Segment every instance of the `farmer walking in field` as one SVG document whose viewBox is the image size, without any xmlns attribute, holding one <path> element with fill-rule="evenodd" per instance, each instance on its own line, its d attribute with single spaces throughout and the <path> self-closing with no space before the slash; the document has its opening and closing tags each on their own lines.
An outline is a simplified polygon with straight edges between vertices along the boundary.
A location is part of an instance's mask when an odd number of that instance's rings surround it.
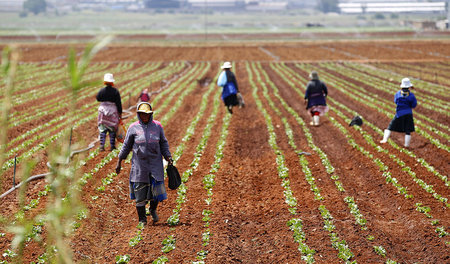
<svg viewBox="0 0 450 264">
<path fill-rule="evenodd" d="M 328 106 L 326 104 L 326 97 L 328 93 L 327 87 L 323 82 L 319 80 L 318 74 L 316 71 L 312 71 L 309 76 L 311 80 L 307 84 L 306 90 L 304 98 L 305 100 L 305 104 L 307 104 L 306 108 L 312 117 L 312 122 L 311 120 L 310 125 L 319 126 L 320 117 L 329 110 Z"/>
<path fill-rule="evenodd" d="M 417 106 L 417 101 L 414 94 L 410 90 L 413 86 L 409 78 L 403 78 L 400 86 L 401 90 L 396 93 L 394 97 L 394 101 L 396 105 L 396 113 L 393 119 L 390 123 L 387 129 L 384 130 L 384 134 L 383 138 L 379 143 L 386 143 L 392 131 L 405 133 L 404 146 L 409 148 L 411 140 L 411 132 L 415 131 L 412 109 Z"/>
<path fill-rule="evenodd" d="M 148 89 L 144 89 L 141 93 L 138 98 L 138 102 L 149 102 L 150 100 L 150 96 L 148 92 Z"/>
<path fill-rule="evenodd" d="M 225 62 L 221 67 L 223 70 L 219 77 L 217 81 L 217 86 L 223 87 L 222 91 L 222 95 L 221 97 L 228 111 L 232 114 L 232 107 L 240 104 L 239 103 L 237 95 L 239 91 L 238 86 L 235 75 L 231 70 L 232 66 L 230 62 Z"/>
<path fill-rule="evenodd" d="M 98 127 L 100 134 L 99 136 L 100 140 L 100 151 L 105 151 L 105 142 L 107 133 L 109 132 L 110 142 L 111 151 L 115 149 L 115 145 L 116 133 L 122 113 L 122 108 L 120 92 L 114 86 L 114 81 L 113 74 L 107 72 L 104 76 L 104 83 L 106 86 L 99 91 L 96 97 L 97 101 L 101 102 L 98 111 Z"/>
<path fill-rule="evenodd" d="M 147 102 L 142 102 L 137 105 L 137 113 L 138 121 L 129 126 L 119 157 L 116 168 L 116 172 L 120 173 L 122 160 L 126 159 L 131 150 L 133 152 L 131 169 L 130 174 L 130 198 L 136 201 L 136 206 L 139 223 L 147 224 L 147 220 L 145 207 L 148 201 L 150 202 L 150 212 L 154 223 L 160 220 L 156 211 L 159 202 L 167 199 L 167 195 L 164 183 L 164 170 L 162 156 L 169 164 L 173 164 L 172 156 L 169 150 L 169 145 L 164 133 L 161 123 L 153 119 L 153 111 L 151 105 Z"/>
</svg>

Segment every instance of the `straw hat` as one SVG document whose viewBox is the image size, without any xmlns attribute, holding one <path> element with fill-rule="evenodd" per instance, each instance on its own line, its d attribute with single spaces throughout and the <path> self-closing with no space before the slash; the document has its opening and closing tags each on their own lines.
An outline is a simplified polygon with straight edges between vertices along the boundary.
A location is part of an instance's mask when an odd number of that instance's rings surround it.
<svg viewBox="0 0 450 264">
<path fill-rule="evenodd" d="M 412 83 L 411 83 L 409 78 L 403 78 L 401 82 L 401 83 L 400 87 L 403 88 L 408 88 L 413 87 Z"/>
<path fill-rule="evenodd" d="M 149 114 L 153 113 L 151 105 L 147 102 L 140 102 L 137 106 L 137 112 Z"/>
<path fill-rule="evenodd" d="M 232 67 L 231 63 L 230 62 L 226 62 L 220 67 L 223 69 L 227 69 L 228 67 L 228 69 Z"/>
<path fill-rule="evenodd" d="M 104 82 L 108 82 L 113 83 L 115 81 L 113 77 L 113 74 L 109 73 L 106 73 L 104 76 Z"/>
</svg>

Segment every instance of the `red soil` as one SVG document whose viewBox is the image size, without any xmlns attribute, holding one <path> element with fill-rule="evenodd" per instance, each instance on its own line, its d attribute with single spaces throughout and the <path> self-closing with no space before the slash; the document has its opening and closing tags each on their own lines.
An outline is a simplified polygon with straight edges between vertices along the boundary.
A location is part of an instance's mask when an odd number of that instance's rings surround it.
<svg viewBox="0 0 450 264">
<path fill-rule="evenodd" d="M 356 142 L 386 164 L 391 172 L 414 198 L 407 199 L 385 180 L 375 163 L 347 143 L 347 139 L 327 117 L 322 117 L 320 127 L 309 127 L 315 145 L 325 152 L 346 191 L 339 192 L 316 152 L 308 144 L 303 129 L 292 115 L 285 110 L 268 85 L 269 95 L 282 117 L 273 110 L 262 92 L 262 83 L 250 79 L 246 62 L 261 61 L 263 70 L 279 90 L 282 98 L 308 123 L 311 116 L 304 110 L 303 98 L 293 91 L 289 84 L 272 69 L 267 61 L 284 62 L 300 76 L 309 74 L 297 68 L 291 62 L 314 62 L 328 60 L 427 62 L 438 61 L 448 62 L 450 41 L 362 41 L 269 43 L 217 46 L 158 47 L 114 44 L 99 53 L 95 61 L 117 62 L 122 61 L 142 62 L 153 61 L 211 61 L 212 67 L 205 76 L 195 76 L 194 81 L 206 78 L 214 79 L 223 59 L 236 62 L 235 72 L 246 103 L 245 108 L 235 109 L 230 124 L 222 161 L 216 175 L 211 206 L 204 203 L 207 196 L 201 179 L 211 170 L 224 116 L 229 114 L 221 104 L 211 135 L 198 167 L 186 183 L 187 193 L 180 215 L 180 224 L 172 228 L 166 222 L 176 205 L 177 192 L 167 188 L 169 199 L 159 206 L 158 211 L 161 221 L 144 229 L 141 242 L 133 248 L 127 244 L 136 234 L 137 217 L 133 203 L 128 197 L 128 176 L 130 165 L 125 163 L 122 171 L 103 194 L 95 190 L 101 183 L 101 179 L 114 170 L 116 159 L 109 163 L 84 186 L 81 199 L 89 214 L 69 241 L 75 261 L 81 263 L 114 263 L 116 256 L 130 254 L 132 263 L 150 263 L 159 256 L 166 255 L 171 263 L 190 263 L 196 260 L 197 251 L 208 250 L 206 263 L 301 263 L 301 253 L 286 223 L 293 217 L 302 219 L 307 246 L 316 251 L 314 258 L 317 263 L 342 263 L 331 243 L 318 208 L 323 204 L 330 212 L 339 238 L 345 240 L 358 263 L 384 263 L 387 259 L 374 252 L 373 246 L 383 246 L 387 257 L 400 263 L 449 263 L 448 235 L 440 239 L 430 221 L 437 218 L 440 226 L 450 229 L 450 217 L 447 207 L 417 185 L 388 154 L 394 154 L 411 167 L 418 177 L 434 187 L 435 192 L 449 198 L 450 192 L 443 182 L 412 158 L 388 145 L 383 145 L 390 153 L 377 152 L 361 135 L 333 111 L 328 113 L 347 129 Z M 202 96 L 208 89 L 200 84 L 184 99 L 182 105 L 164 127 L 172 154 L 181 142 L 187 128 L 198 113 Z M 289 169 L 290 186 L 297 201 L 297 216 L 289 213 L 277 169 L 276 155 L 268 143 L 269 137 L 264 116 L 258 109 L 253 93 L 253 84 L 258 88 L 256 93 L 271 118 L 277 136 L 276 141 Z M 446 150 L 440 149 L 415 132 L 410 150 L 433 166 L 445 177 L 450 169 L 450 156 Z M 355 101 L 332 85 L 328 85 L 331 98 L 360 113 L 369 122 L 382 129 L 390 122 L 389 118 L 360 102 Z M 37 44 L 21 44 L 23 62 L 64 61 L 68 46 L 52 44 L 51 48 Z M 211 93 L 204 115 L 176 165 L 181 173 L 189 168 L 212 110 L 214 97 Z M 289 144 L 281 117 L 286 119 L 292 129 L 297 148 L 313 154 L 306 158 L 324 201 L 315 200 L 296 153 Z M 75 130 L 74 142 L 89 142 L 97 137 L 96 120 Z M 343 199 L 348 196 L 353 196 L 361 213 L 367 221 L 367 230 L 361 230 Z M 1 215 L 9 217 L 18 210 L 15 193 L 2 199 Z M 210 244 L 202 247 L 202 234 L 205 230 L 202 213 L 204 209 L 213 211 L 210 223 Z M 33 241 L 25 249 L 25 262 L 35 261 L 45 250 Z M 176 248 L 168 253 L 161 253 L 162 242 L 169 234 L 176 238 Z M 27 194 L 28 200 L 35 198 L 46 183 L 39 181 L 30 185 Z M 108 153 L 102 153 L 83 166 L 83 172 L 90 171 Z M 46 152 L 34 154 L 41 160 L 34 173 L 46 172 Z M 10 247 L 12 235 L 0 228 L 7 235 L 0 239 L 0 253 Z M 416 210 L 415 204 L 419 202 L 431 208 L 432 220 Z M 9 187 L 12 171 L 8 170 L 3 174 L 2 189 Z M 44 211 L 46 200 L 45 196 L 38 207 L 26 214 L 32 216 Z M 364 128 L 377 142 L 381 136 L 363 124 Z M 177 102 L 180 94 L 171 93 L 169 107 Z M 403 141 L 401 134 L 394 134 L 391 138 L 401 146 Z M 33 128 L 34 122 L 19 126 L 21 132 Z M 329 101 L 330 107 L 335 107 L 351 118 L 351 114 Z M 156 120 L 165 116 L 155 108 Z M 388 98 L 392 96 L 374 90 L 380 97 Z M 51 117 L 43 117 L 35 122 L 46 122 Z M 303 91 L 305 84 L 293 79 Z M 19 135 L 19 131 L 12 129 L 8 135 Z M 418 108 L 417 112 L 426 113 L 430 111 Z M 432 116 L 437 121 L 445 115 Z M 439 138 L 446 146 L 449 142 Z"/>
</svg>

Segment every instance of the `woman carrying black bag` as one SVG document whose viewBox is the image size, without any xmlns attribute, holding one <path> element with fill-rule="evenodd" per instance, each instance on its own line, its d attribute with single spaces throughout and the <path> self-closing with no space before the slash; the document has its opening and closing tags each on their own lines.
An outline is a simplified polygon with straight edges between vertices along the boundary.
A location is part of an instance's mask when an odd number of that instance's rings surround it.
<svg viewBox="0 0 450 264">
<path fill-rule="evenodd" d="M 168 187 L 172 190 L 174 190 L 178 188 L 181 184 L 181 178 L 179 173 L 177 169 L 174 165 L 170 164 L 169 164 L 166 169 L 167 174 L 168 178 Z"/>
<path fill-rule="evenodd" d="M 139 223 L 146 224 L 147 220 L 145 206 L 150 201 L 150 212 L 154 223 L 160 220 L 156 212 L 157 206 L 159 202 L 167 199 L 167 195 L 164 183 L 164 170 L 162 157 L 169 162 L 169 166 L 173 165 L 173 161 L 169 149 L 169 145 L 164 133 L 161 123 L 153 119 L 153 112 L 151 106 L 148 102 L 140 102 L 137 107 L 137 111 L 138 121 L 129 126 L 122 148 L 119 154 L 119 159 L 116 168 L 116 172 L 120 173 L 122 160 L 126 159 L 129 153 L 133 151 L 132 161 L 131 159 L 132 166 L 130 172 L 130 198 L 136 200 L 136 208 L 139 220 Z"/>
</svg>

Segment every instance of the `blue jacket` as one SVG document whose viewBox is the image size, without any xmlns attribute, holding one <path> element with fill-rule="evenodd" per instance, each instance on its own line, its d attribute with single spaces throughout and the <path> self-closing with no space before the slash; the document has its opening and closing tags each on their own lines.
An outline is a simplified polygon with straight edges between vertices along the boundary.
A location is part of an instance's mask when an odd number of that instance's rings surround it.
<svg viewBox="0 0 450 264">
<path fill-rule="evenodd" d="M 225 98 L 231 95 L 235 94 L 239 91 L 238 88 L 237 82 L 234 74 L 230 71 L 224 70 L 219 76 L 218 80 L 217 81 L 217 85 L 223 87 L 222 94 L 222 99 L 225 100 Z"/>
<path fill-rule="evenodd" d="M 168 142 L 165 136 L 163 128 L 160 122 L 153 120 L 153 115 L 148 124 L 144 124 L 138 117 L 139 121 L 132 124 L 129 127 L 121 150 L 118 157 L 125 160 L 130 152 L 133 151 L 132 161 L 132 166 L 130 172 L 130 182 L 139 182 L 150 183 L 149 175 L 151 174 L 156 181 L 164 181 L 164 171 L 162 159 L 163 155 L 167 161 L 171 155 Z"/>
<path fill-rule="evenodd" d="M 416 107 L 417 103 L 417 101 L 413 93 L 409 91 L 409 95 L 405 96 L 402 95 L 401 91 L 399 91 L 395 94 L 394 101 L 397 104 L 396 109 L 396 117 L 400 117 L 404 115 L 411 114 L 412 114 L 412 109 Z"/>
</svg>

